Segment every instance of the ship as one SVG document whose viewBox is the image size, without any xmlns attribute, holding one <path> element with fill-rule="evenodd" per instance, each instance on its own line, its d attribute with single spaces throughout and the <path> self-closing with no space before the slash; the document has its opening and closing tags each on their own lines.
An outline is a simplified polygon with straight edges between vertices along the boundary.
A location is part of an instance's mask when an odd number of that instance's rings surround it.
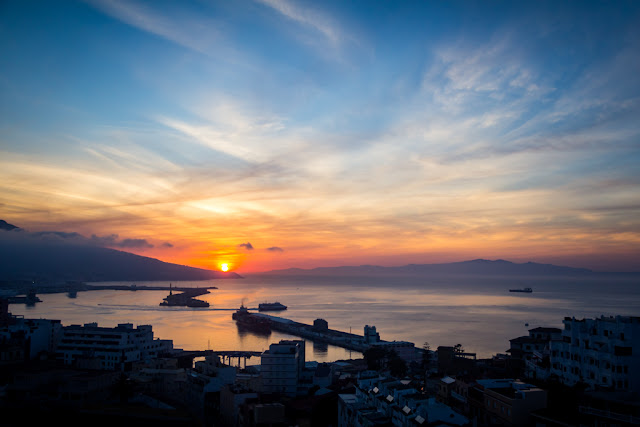
<svg viewBox="0 0 640 427">
<path fill-rule="evenodd" d="M 248 309 L 243 305 L 241 305 L 241 306 L 237 311 L 232 314 L 232 318 L 233 320 L 237 320 L 249 314 Z"/>
<path fill-rule="evenodd" d="M 517 292 L 528 293 L 532 293 L 532 289 L 533 288 L 527 287 L 523 289 L 510 289 L 509 292 Z"/>
<path fill-rule="evenodd" d="M 258 306 L 259 311 L 273 311 L 286 310 L 287 306 L 284 305 L 279 302 L 275 302 L 273 303 L 263 303 L 259 304 L 259 308 Z"/>
<path fill-rule="evenodd" d="M 247 308 L 243 305 L 242 305 L 237 311 L 232 314 L 232 319 L 236 321 L 237 325 L 251 331 L 265 333 L 271 333 L 270 320 L 262 316 L 249 313 Z"/>
</svg>

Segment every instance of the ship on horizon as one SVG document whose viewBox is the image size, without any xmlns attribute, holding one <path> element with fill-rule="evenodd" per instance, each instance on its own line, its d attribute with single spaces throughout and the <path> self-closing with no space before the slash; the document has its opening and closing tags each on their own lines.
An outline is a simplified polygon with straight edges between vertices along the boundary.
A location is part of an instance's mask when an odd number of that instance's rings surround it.
<svg viewBox="0 0 640 427">
<path fill-rule="evenodd" d="M 515 292 L 528 293 L 532 293 L 532 288 L 528 287 L 521 289 L 510 289 L 509 292 Z"/>
</svg>

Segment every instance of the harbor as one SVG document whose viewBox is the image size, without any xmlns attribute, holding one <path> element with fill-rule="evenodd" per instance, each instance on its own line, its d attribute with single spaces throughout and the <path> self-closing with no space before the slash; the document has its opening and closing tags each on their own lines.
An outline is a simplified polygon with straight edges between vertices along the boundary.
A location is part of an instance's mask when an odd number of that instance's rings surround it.
<svg viewBox="0 0 640 427">
<path fill-rule="evenodd" d="M 33 305 L 41 301 L 36 294 L 43 294 L 66 293 L 69 298 L 76 298 L 78 292 L 99 291 L 111 290 L 112 291 L 165 291 L 169 290 L 170 294 L 160 305 L 168 306 L 208 307 L 209 303 L 195 299 L 194 297 L 210 293 L 209 290 L 219 289 L 215 286 L 193 287 L 186 287 L 174 286 L 170 283 L 168 287 L 164 286 L 139 285 L 135 284 L 128 285 L 120 284 L 87 284 L 83 282 L 69 282 L 50 284 L 38 284 L 26 282 L 24 283 L 18 283 L 13 286 L 6 286 L 4 292 L 9 299 L 9 304 L 22 304 Z M 174 295 L 173 292 L 181 292 L 183 293 Z"/>
</svg>

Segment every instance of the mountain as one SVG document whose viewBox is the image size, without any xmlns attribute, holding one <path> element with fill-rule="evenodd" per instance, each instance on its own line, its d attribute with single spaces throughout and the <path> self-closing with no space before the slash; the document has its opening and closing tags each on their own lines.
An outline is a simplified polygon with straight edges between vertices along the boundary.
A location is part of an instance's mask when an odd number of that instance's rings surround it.
<svg viewBox="0 0 640 427">
<path fill-rule="evenodd" d="M 164 262 L 157 259 L 141 256 L 126 252 L 93 245 L 86 242 L 70 239 L 48 237 L 44 238 L 37 233 L 28 233 L 14 226 L 0 231 L 0 280 L 51 280 L 60 281 L 64 280 L 83 281 L 159 281 L 200 280 L 226 278 L 242 278 L 238 274 L 231 272 L 222 272 L 196 268 Z"/>
<path fill-rule="evenodd" d="M 311 269 L 302 269 L 296 268 L 270 271 L 261 274 L 278 275 L 291 275 L 302 276 L 306 275 L 323 276 L 392 276 L 403 275 L 407 276 L 450 275 L 521 275 L 554 276 L 584 275 L 595 274 L 592 270 L 531 262 L 523 263 L 515 263 L 503 260 L 491 260 L 477 259 L 468 261 L 438 264 L 411 264 L 403 266 L 389 267 L 370 265 L 331 267 L 323 267 Z"/>
<path fill-rule="evenodd" d="M 0 230 L 5 230 L 7 231 L 19 229 L 17 226 L 10 224 L 3 220 L 0 220 Z"/>
</svg>

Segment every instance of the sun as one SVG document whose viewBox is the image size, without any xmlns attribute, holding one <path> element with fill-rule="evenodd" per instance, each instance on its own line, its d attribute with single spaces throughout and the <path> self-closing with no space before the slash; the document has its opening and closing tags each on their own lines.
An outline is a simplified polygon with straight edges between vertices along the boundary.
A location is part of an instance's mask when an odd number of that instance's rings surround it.
<svg viewBox="0 0 640 427">
<path fill-rule="evenodd" d="M 228 271 L 229 268 L 227 263 L 222 263 L 221 266 L 221 270 L 224 272 Z"/>
</svg>

